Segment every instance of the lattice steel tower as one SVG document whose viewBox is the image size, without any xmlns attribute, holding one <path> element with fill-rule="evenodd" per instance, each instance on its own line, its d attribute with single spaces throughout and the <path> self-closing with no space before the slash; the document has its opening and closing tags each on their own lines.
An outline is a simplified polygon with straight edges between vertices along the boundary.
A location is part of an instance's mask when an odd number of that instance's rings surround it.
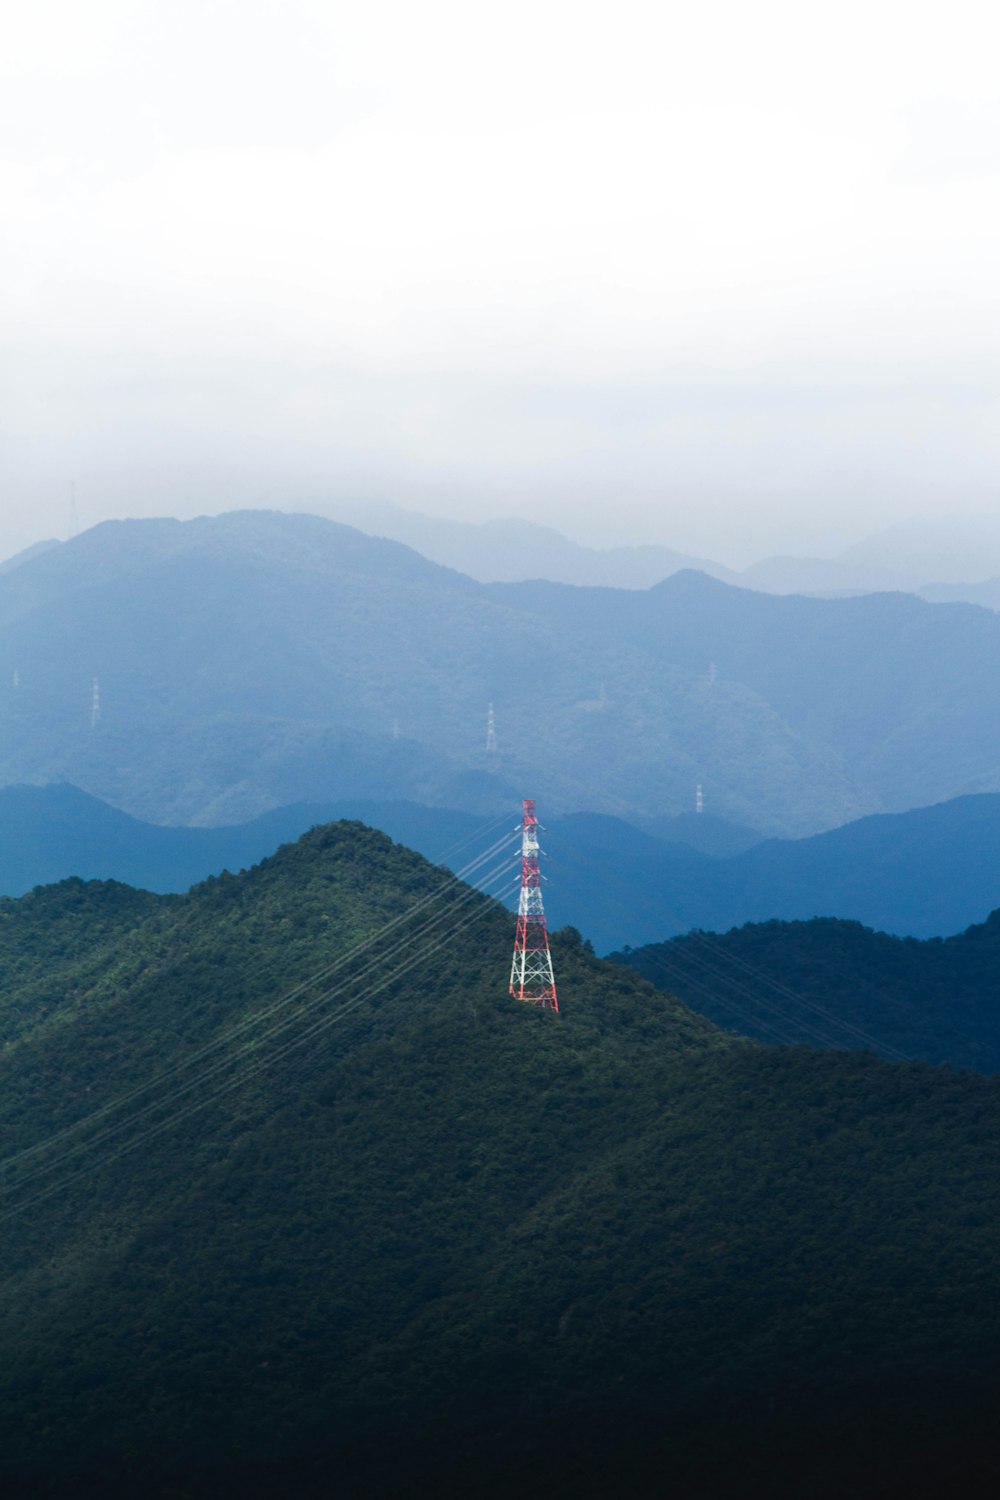
<svg viewBox="0 0 1000 1500">
<path fill-rule="evenodd" d="M 510 984 L 510 993 L 517 998 L 534 1003 L 558 1013 L 558 1003 L 540 884 L 538 826 L 534 800 L 523 800 L 521 882 L 515 942 Z"/>
</svg>

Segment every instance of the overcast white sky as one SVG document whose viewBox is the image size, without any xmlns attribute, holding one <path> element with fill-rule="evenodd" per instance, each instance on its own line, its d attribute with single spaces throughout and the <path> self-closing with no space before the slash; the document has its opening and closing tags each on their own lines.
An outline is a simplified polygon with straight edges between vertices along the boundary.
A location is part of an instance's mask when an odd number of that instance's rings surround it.
<svg viewBox="0 0 1000 1500">
<path fill-rule="evenodd" d="M 80 520 L 270 504 L 293 507 L 371 495 L 450 516 L 532 515 L 590 541 L 657 540 L 735 560 L 786 548 L 829 550 L 902 515 L 996 510 L 1000 464 L 1000 92 L 993 4 L 910 0 L 762 1 L 514 0 L 490 7 L 475 0 L 7 0 L 0 11 L 0 438 L 0 554 L 67 527 L 70 482 L 76 479 Z"/>
</svg>

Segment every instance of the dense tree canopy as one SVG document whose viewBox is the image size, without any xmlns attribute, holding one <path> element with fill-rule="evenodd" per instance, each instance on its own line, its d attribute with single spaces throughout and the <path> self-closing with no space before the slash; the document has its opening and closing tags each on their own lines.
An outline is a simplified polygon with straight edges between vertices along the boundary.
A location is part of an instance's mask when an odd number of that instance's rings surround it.
<svg viewBox="0 0 1000 1500">
<path fill-rule="evenodd" d="M 0 1394 L 5 1440 L 0 1466 L 9 1493 L 180 1496 L 643 1493 L 843 1496 L 886 1463 L 915 1496 L 937 1465 L 953 1465 L 969 1495 L 991 1475 L 984 1412 L 996 1395 L 999 1090 L 979 1076 L 849 1054 L 763 1046 L 729 1038 L 627 969 L 596 960 L 573 930 L 553 942 L 563 1013 L 545 1014 L 506 995 L 511 923 L 505 911 L 370 829 L 341 823 L 315 831 L 243 877 L 219 876 L 184 897 L 151 897 L 120 886 L 70 882 L 0 906 L 3 1217 Z"/>
</svg>

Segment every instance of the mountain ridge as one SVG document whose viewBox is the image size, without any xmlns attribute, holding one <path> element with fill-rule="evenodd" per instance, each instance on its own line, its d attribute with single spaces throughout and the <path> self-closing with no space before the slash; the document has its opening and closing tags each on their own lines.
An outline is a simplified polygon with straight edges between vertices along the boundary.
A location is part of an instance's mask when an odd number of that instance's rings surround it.
<svg viewBox="0 0 1000 1500">
<path fill-rule="evenodd" d="M 949 937 L 918 940 L 874 931 L 857 922 L 831 918 L 746 924 L 719 936 L 700 932 L 614 954 L 610 957 L 685 1000 L 692 1008 L 727 1030 L 768 1042 L 871 1049 L 890 1057 L 908 1056 L 988 1074 L 1000 1073 L 1000 986 L 996 978 L 1000 956 L 1000 911 L 992 911 L 985 921 Z"/>
<path fill-rule="evenodd" d="M 412 512 L 387 503 L 362 504 L 320 505 L 315 513 L 301 507 L 282 514 L 310 514 L 413 549 L 428 560 L 482 582 L 553 581 L 576 585 L 644 590 L 682 570 L 691 568 L 741 588 L 770 593 L 823 597 L 841 597 L 876 592 L 906 592 L 933 602 L 972 602 L 997 611 L 996 569 L 1000 567 L 1000 548 L 987 532 L 982 547 L 973 548 L 972 540 L 940 579 L 941 546 L 931 524 L 921 553 L 919 543 L 908 567 L 899 565 L 892 538 L 907 535 L 906 525 L 889 528 L 828 557 L 774 553 L 738 569 L 654 543 L 607 548 L 588 547 L 547 526 L 516 517 L 501 521 L 463 522 Z M 1 574 L 62 543 L 47 538 L 0 562 Z"/>
<path fill-rule="evenodd" d="M 607 815 L 580 813 L 545 819 L 543 834 L 546 903 L 555 925 L 575 925 L 601 952 L 660 940 L 694 928 L 723 932 L 752 921 L 839 917 L 902 936 L 946 936 L 984 919 L 1000 901 L 1000 794 L 983 794 L 901 814 L 879 814 L 804 840 L 767 841 L 694 812 L 644 830 Z M 209 828 L 162 827 L 139 822 L 70 786 L 0 788 L 0 894 L 17 895 L 37 885 L 73 876 L 117 880 L 160 892 L 179 892 L 215 873 L 249 867 L 317 824 L 350 817 L 381 830 L 435 862 L 457 870 L 485 826 L 482 816 L 401 801 L 350 799 L 284 806 L 243 825 Z M 512 795 L 506 812 L 511 829 L 516 821 L 516 802 Z M 487 823 L 503 823 L 504 809 Z"/>
</svg>

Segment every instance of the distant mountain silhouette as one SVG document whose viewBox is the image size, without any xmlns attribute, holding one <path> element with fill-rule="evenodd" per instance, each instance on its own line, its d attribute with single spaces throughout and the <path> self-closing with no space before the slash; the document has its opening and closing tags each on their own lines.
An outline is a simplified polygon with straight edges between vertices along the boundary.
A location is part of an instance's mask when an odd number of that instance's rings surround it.
<svg viewBox="0 0 1000 1500">
<path fill-rule="evenodd" d="M 954 933 L 985 917 L 1000 904 L 1000 795 L 970 796 L 901 814 L 872 816 L 804 840 L 767 840 L 729 858 L 709 858 L 691 849 L 641 841 L 612 822 L 583 815 L 554 823 L 542 844 L 553 855 L 546 898 L 555 922 L 571 922 L 592 939 L 598 951 L 671 937 L 697 927 L 721 933 L 750 921 L 806 919 L 817 916 L 849 918 L 890 933 L 930 938 Z"/>
<path fill-rule="evenodd" d="M 37 542 L 0 562 L 0 574 L 11 572 L 23 564 L 60 545 L 58 541 L 51 539 Z"/>
<path fill-rule="evenodd" d="M 555 529 L 516 517 L 484 522 L 467 522 L 421 514 L 387 502 L 343 503 L 321 505 L 324 516 L 374 537 L 401 542 L 426 558 L 482 582 L 519 582 L 538 578 L 577 585 L 645 590 L 681 571 L 693 569 L 734 585 L 763 592 L 831 597 L 902 590 L 936 602 L 980 602 L 993 609 L 997 588 L 989 572 L 1000 573 L 1000 535 L 987 517 L 944 523 L 929 521 L 900 522 L 829 557 L 775 554 L 739 569 L 655 543 L 602 548 L 582 545 Z M 51 539 L 38 542 L 0 563 L 0 575 L 61 544 Z"/>
<path fill-rule="evenodd" d="M 547 819 L 542 833 L 545 902 L 551 926 L 575 925 L 601 951 L 660 940 L 696 928 L 723 931 L 750 921 L 842 916 L 896 934 L 926 937 L 951 934 L 983 918 L 1000 903 L 1000 795 L 983 795 L 897 815 L 873 816 L 811 839 L 760 843 L 735 855 L 711 857 L 681 840 L 696 815 L 679 819 L 679 835 L 672 843 L 607 815 L 581 813 Z M 282 807 L 244 825 L 209 828 L 165 827 L 143 823 L 69 786 L 0 788 L 0 895 L 14 895 L 68 877 L 113 879 L 158 892 L 182 891 L 210 875 L 247 868 L 315 825 L 339 818 L 358 819 L 457 872 L 480 849 L 486 830 L 504 819 L 392 800 L 353 799 Z M 714 820 L 719 845 L 748 837 Z M 517 807 L 509 803 L 509 827 L 516 827 Z"/>
<path fill-rule="evenodd" d="M 981 582 L 1000 572 L 1000 520 L 994 517 L 976 517 L 901 521 L 849 546 L 832 558 L 769 557 L 747 567 L 730 581 L 769 592 L 812 594 L 828 596 L 889 591 L 913 592 L 929 600 L 947 600 L 988 603 L 976 594 Z"/>
<path fill-rule="evenodd" d="M 583 546 L 554 529 L 518 518 L 476 523 L 430 517 L 386 503 L 362 505 L 340 505 L 327 509 L 332 517 L 372 535 L 404 543 L 427 558 L 483 582 L 520 581 L 537 578 L 579 585 L 645 589 L 688 567 L 721 579 L 738 582 L 738 573 L 716 562 L 653 544 L 601 549 Z"/>
<path fill-rule="evenodd" d="M 684 845 L 703 854 L 721 856 L 739 853 L 762 841 L 762 836 L 750 828 L 730 823 L 708 812 L 685 812 L 674 816 L 649 820 L 640 825 L 645 831 L 663 843 Z"/>
<path fill-rule="evenodd" d="M 813 595 L 829 597 L 887 591 L 917 592 L 923 576 L 885 565 L 846 562 L 838 557 L 829 559 L 791 556 L 774 556 L 749 565 L 732 581 L 740 586 L 768 593 Z"/>
<path fill-rule="evenodd" d="M 755 593 L 686 570 L 646 591 L 534 583 L 483 584 L 430 562 L 404 546 L 313 517 L 247 512 L 201 520 L 107 523 L 0 574 L 0 783 L 69 781 L 145 820 L 166 823 L 234 824 L 286 803 L 401 799 L 486 815 L 533 793 L 549 817 L 586 809 L 643 824 L 689 812 L 699 782 L 713 814 L 732 824 L 783 836 L 808 833 L 876 811 L 897 810 L 1000 787 L 1000 619 L 985 610 L 930 604 L 901 594 L 826 601 Z M 499 746 L 492 768 L 486 765 L 484 720 L 494 703 Z M 99 682 L 100 720 L 92 724 L 93 679 Z"/>
<path fill-rule="evenodd" d="M 0 787 L 0 895 L 14 896 L 70 877 L 119 881 L 158 893 L 180 892 L 211 875 L 248 868 L 314 826 L 338 819 L 355 819 L 389 834 L 393 839 L 457 871 L 480 850 L 487 829 L 492 840 L 504 821 L 405 801 L 350 800 L 285 805 L 245 824 L 207 828 L 155 825 L 138 820 L 70 785 Z M 705 861 L 688 843 L 703 822 L 711 828 L 705 842 L 744 842 L 750 835 L 714 819 L 681 818 L 665 821 L 666 828 L 677 827 L 674 839 L 656 838 L 620 820 L 600 815 L 579 814 L 547 822 L 544 836 L 559 864 L 551 894 L 553 923 L 586 927 L 595 919 L 603 932 L 608 916 L 602 912 L 606 871 L 593 862 L 606 854 L 615 859 L 625 887 L 638 890 L 650 859 L 659 868 L 685 868 L 689 860 L 699 869 Z M 513 837 L 520 809 L 511 800 L 507 820 Z M 629 927 L 610 941 L 628 941 Z"/>
<path fill-rule="evenodd" d="M 978 583 L 940 583 L 923 586 L 917 592 L 930 602 L 943 603 L 965 603 L 972 604 L 995 611 L 1000 611 L 1000 577 L 993 577 Z"/>
<path fill-rule="evenodd" d="M 657 545 L 604 548 L 585 547 L 551 528 L 517 518 L 477 523 L 432 517 L 386 503 L 327 505 L 325 513 L 364 532 L 402 542 L 428 558 L 484 582 L 540 579 L 586 586 L 646 589 L 684 569 L 693 569 L 734 585 L 770 593 L 813 595 L 831 597 L 890 591 L 913 592 L 923 597 L 975 601 L 972 594 L 978 585 L 962 580 L 984 578 L 992 566 L 1000 573 L 1000 533 L 987 518 L 951 522 L 917 521 L 898 523 L 829 557 L 773 554 L 740 569 Z M 944 576 L 948 584 L 928 583 Z"/>
<path fill-rule="evenodd" d="M 981 580 L 1000 573 L 1000 515 L 989 514 L 910 519 L 898 522 L 844 549 L 837 560 L 848 566 L 887 568 L 929 581 L 957 583 Z"/>
</svg>

